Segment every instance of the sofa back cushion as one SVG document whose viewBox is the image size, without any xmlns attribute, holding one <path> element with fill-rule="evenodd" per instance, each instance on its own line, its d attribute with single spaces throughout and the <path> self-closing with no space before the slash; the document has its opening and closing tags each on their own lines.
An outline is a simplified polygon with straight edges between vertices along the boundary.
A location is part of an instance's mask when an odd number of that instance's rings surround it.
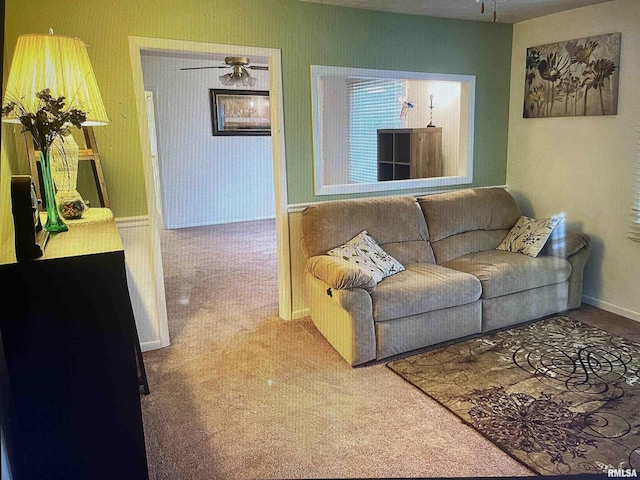
<svg viewBox="0 0 640 480">
<path fill-rule="evenodd" d="M 330 250 L 347 242 L 363 230 L 367 230 L 371 237 L 389 254 L 403 264 L 420 263 L 424 262 L 436 263 L 429 241 L 429 234 L 424 217 L 414 197 L 399 196 L 393 197 L 333 201 L 315 204 L 306 208 L 302 216 L 302 248 L 307 259 L 313 256 L 325 254 Z"/>
<path fill-rule="evenodd" d="M 508 233 L 521 215 L 520 209 L 511 195 L 504 188 L 489 188 L 485 189 L 469 189 L 441 194 L 430 195 L 419 197 L 418 201 L 427 222 L 430 238 L 437 263 L 441 264 L 460 256 L 481 251 L 495 249 Z"/>
</svg>

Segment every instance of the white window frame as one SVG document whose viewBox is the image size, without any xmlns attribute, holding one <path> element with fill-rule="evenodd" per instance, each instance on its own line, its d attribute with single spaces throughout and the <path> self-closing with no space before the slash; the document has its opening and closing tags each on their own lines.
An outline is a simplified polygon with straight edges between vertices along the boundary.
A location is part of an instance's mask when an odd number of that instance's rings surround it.
<svg viewBox="0 0 640 480">
<path fill-rule="evenodd" d="M 475 107 L 475 85 L 476 77 L 471 75 L 438 74 L 418 72 L 395 71 L 328 66 L 312 65 L 311 70 L 313 127 L 314 179 L 315 194 L 319 196 L 328 195 L 362 193 L 449 186 L 454 185 L 471 184 L 473 179 Z M 461 82 L 466 93 L 467 102 L 465 106 L 468 113 L 465 124 L 461 124 L 461 131 L 465 129 L 466 141 L 461 156 L 458 175 L 368 183 L 338 184 L 340 185 L 327 184 L 324 180 L 322 152 L 323 152 L 321 129 L 322 109 L 320 78 L 327 75 L 355 76 L 376 79 L 451 81 Z"/>
</svg>

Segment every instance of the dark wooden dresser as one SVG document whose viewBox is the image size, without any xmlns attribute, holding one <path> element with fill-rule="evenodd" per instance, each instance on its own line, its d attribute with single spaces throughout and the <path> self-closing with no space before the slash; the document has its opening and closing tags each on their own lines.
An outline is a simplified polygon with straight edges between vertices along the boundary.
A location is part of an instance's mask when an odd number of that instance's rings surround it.
<svg viewBox="0 0 640 480">
<path fill-rule="evenodd" d="M 50 236 L 43 258 L 27 262 L 3 261 L 0 270 L 2 307 L 0 313 L 1 354 L 2 426 L 14 480 L 52 479 L 116 479 L 147 480 L 148 474 L 140 401 L 142 378 L 143 390 L 148 388 L 127 284 L 123 246 L 110 210 L 90 208 L 88 218 L 95 217 L 97 221 L 68 222 L 70 231 Z"/>
</svg>

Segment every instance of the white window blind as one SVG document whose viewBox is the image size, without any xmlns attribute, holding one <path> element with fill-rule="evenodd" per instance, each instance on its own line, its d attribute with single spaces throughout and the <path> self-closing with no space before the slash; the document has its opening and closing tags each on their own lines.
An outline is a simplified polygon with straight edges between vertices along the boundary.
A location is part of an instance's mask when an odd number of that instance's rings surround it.
<svg viewBox="0 0 640 480">
<path fill-rule="evenodd" d="M 635 188 L 636 194 L 634 204 L 632 208 L 632 220 L 629 232 L 629 238 L 640 243 L 640 120 L 639 120 L 636 133 L 637 141 L 636 168 L 636 176 L 635 174 L 636 184 Z"/>
<path fill-rule="evenodd" d="M 349 165 L 349 183 L 364 183 L 377 182 L 377 129 L 384 128 L 399 128 L 403 127 L 403 121 L 399 118 L 402 106 L 398 100 L 403 94 L 403 81 L 349 78 L 347 82 L 347 90 L 349 101 L 349 149 L 348 153 Z"/>
</svg>

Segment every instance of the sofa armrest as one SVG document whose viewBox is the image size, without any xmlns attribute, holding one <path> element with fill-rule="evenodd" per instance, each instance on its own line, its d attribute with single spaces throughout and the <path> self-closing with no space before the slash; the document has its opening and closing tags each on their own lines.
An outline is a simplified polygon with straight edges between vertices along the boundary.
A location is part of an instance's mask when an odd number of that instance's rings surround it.
<svg viewBox="0 0 640 480">
<path fill-rule="evenodd" d="M 307 271 L 316 278 L 323 281 L 329 286 L 338 290 L 353 288 L 362 288 L 370 292 L 376 289 L 377 282 L 368 272 L 356 265 L 341 258 L 327 255 L 318 255 L 308 259 L 306 265 Z"/>
<path fill-rule="evenodd" d="M 565 258 L 565 259 L 577 253 L 582 249 L 589 247 L 590 243 L 590 239 L 588 235 L 580 232 L 567 232 L 565 236 L 557 239 L 551 239 L 545 246 L 542 252 L 542 254 Z"/>
<path fill-rule="evenodd" d="M 584 268 L 590 255 L 590 239 L 588 235 L 580 232 L 567 232 L 565 236 L 554 240 L 545 245 L 542 253 L 548 255 L 564 258 L 570 262 L 572 269 L 569 279 L 569 286 L 567 308 L 572 309 L 578 308 L 581 304 L 582 300 L 582 292 L 584 273 Z"/>
<path fill-rule="evenodd" d="M 372 310 L 372 302 L 371 295 L 362 288 L 335 289 L 331 288 L 327 289 L 327 284 L 306 271 L 305 276 L 305 288 L 311 316 L 314 324 L 322 334 L 349 364 L 353 366 L 368 362 L 376 359 L 377 343 Z"/>
</svg>

